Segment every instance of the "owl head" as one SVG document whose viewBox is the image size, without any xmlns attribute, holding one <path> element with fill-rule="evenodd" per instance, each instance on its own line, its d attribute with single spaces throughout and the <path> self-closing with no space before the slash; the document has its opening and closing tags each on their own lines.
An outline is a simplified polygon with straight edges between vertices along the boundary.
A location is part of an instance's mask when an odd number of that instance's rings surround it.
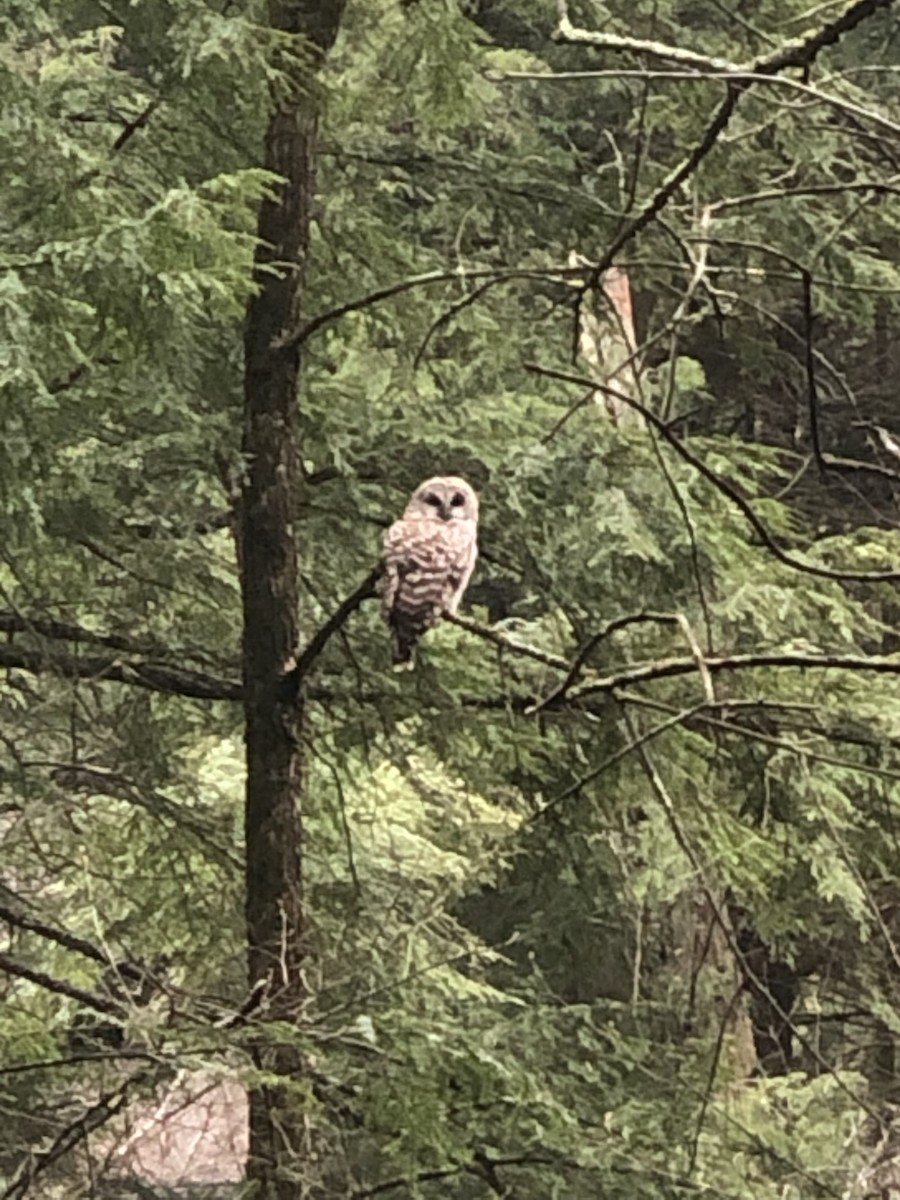
<svg viewBox="0 0 900 1200">
<path fill-rule="evenodd" d="M 478 498 L 472 487 L 461 477 L 448 477 L 433 477 L 420 484 L 414 493 L 404 513 L 405 518 L 427 518 L 448 521 L 463 520 L 477 522 L 478 514 Z"/>
</svg>

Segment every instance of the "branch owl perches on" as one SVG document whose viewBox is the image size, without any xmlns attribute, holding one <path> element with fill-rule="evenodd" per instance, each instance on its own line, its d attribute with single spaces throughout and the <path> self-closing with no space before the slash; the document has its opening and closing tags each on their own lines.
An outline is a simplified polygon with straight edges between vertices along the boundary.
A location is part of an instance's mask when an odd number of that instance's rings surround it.
<svg viewBox="0 0 900 1200">
<path fill-rule="evenodd" d="M 461 477 L 432 477 L 418 486 L 400 519 L 389 528 L 384 537 L 384 573 L 381 583 L 383 610 L 393 638 L 393 661 L 396 669 L 413 667 L 417 641 L 447 613 L 455 615 L 477 561 L 478 498 L 472 487 Z"/>
</svg>

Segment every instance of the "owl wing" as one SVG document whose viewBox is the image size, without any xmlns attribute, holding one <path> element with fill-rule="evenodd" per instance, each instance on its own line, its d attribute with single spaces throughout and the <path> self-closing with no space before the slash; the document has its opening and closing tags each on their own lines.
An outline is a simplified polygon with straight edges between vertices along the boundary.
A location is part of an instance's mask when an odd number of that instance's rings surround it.
<svg viewBox="0 0 900 1200">
<path fill-rule="evenodd" d="M 447 580 L 448 588 L 442 605 L 450 614 L 455 615 L 475 567 L 478 555 L 477 539 L 470 522 L 456 524 L 452 523 L 448 531 L 448 548 L 451 565 Z"/>
<path fill-rule="evenodd" d="M 383 541 L 383 554 L 384 572 L 379 585 L 382 599 L 382 605 L 386 616 L 393 608 L 400 580 L 400 566 L 405 556 L 403 548 L 405 540 L 404 529 L 406 522 L 396 521 L 386 532 Z"/>
<path fill-rule="evenodd" d="M 385 611 L 389 614 L 398 607 L 405 610 L 428 609 L 441 606 L 448 578 L 453 572 L 453 549 L 446 535 L 444 522 L 402 519 L 390 526 L 384 538 L 385 579 L 382 593 Z"/>
</svg>

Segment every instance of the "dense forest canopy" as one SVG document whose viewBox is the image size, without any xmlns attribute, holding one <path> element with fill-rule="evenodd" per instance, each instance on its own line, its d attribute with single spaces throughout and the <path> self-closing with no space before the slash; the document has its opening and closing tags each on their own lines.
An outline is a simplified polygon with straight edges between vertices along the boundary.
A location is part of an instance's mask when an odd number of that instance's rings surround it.
<svg viewBox="0 0 900 1200">
<path fill-rule="evenodd" d="M 252 0 L 21 0 L 0 10 L 0 996 L 0 1198 L 365 1197 L 860 1199 L 900 1196 L 892 1125 L 900 1103 L 900 645 L 897 638 L 900 326 L 900 28 L 890 0 L 577 0 Z M 480 493 L 480 560 L 460 614 L 426 634 L 413 672 L 395 673 L 375 589 L 382 535 L 423 478 L 461 474 Z"/>
</svg>

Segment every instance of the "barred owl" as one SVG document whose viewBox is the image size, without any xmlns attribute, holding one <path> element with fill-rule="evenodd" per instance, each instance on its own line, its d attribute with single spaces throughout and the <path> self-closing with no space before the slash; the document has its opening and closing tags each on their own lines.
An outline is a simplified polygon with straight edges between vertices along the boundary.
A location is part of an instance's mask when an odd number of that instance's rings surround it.
<svg viewBox="0 0 900 1200">
<path fill-rule="evenodd" d="M 455 614 L 474 568 L 477 557 L 478 498 L 470 485 L 460 477 L 429 478 L 416 489 L 402 517 L 391 526 L 384 536 L 384 572 L 382 590 L 384 613 L 393 635 L 393 661 L 396 668 L 412 667 L 416 643 L 427 630 L 434 626 L 445 612 Z"/>
</svg>

